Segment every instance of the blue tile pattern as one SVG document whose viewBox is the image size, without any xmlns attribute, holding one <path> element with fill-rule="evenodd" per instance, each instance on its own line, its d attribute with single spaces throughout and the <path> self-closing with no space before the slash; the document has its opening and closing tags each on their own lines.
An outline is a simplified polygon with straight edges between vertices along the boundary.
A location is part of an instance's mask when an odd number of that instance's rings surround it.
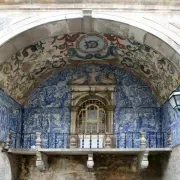
<svg viewBox="0 0 180 180">
<path fill-rule="evenodd" d="M 162 110 L 161 112 L 163 121 L 162 122 L 162 131 L 170 132 L 172 136 L 172 145 L 175 146 L 179 144 L 180 144 L 180 113 L 177 109 L 173 109 L 169 102 L 168 101 L 162 106 Z"/>
<path fill-rule="evenodd" d="M 22 115 L 21 106 L 8 96 L 4 91 L 0 89 L 0 141 L 4 141 L 5 142 L 7 138 L 8 133 L 16 133 L 16 132 L 20 133 L 21 131 L 21 125 Z"/>
<path fill-rule="evenodd" d="M 100 72 L 97 77 L 97 81 L 101 75 L 106 76 L 113 73 L 116 79 L 117 83 L 114 96 L 115 101 L 114 124 L 114 133 L 118 133 L 134 131 L 145 131 L 160 132 L 161 124 L 160 112 L 160 108 L 155 98 L 152 94 L 151 90 L 146 84 L 136 77 L 122 69 L 118 67 L 114 67 L 109 65 L 101 65 L 85 64 L 78 67 L 72 68 L 56 74 L 47 80 L 41 83 L 31 94 L 27 103 L 24 108 L 25 111 L 24 116 L 24 133 L 34 133 L 37 131 L 41 131 L 46 134 L 44 134 L 44 141 L 43 143 L 46 148 L 48 139 L 47 134 L 48 132 L 51 136 L 50 148 L 55 146 L 55 138 L 52 134 L 55 133 L 65 133 L 63 138 L 61 134 L 56 136 L 57 142 L 67 141 L 67 134 L 70 130 L 70 111 L 69 109 L 71 96 L 70 89 L 66 83 L 72 79 L 73 75 L 82 76 L 86 75 L 88 78 L 94 67 L 96 72 Z M 134 140 L 134 147 L 138 147 L 139 141 L 138 135 L 135 135 Z M 130 141 L 130 137 L 127 137 L 127 142 L 131 143 Z M 56 144 L 58 147 L 62 147 L 62 144 Z M 121 138 L 121 134 L 119 137 Z"/>
</svg>

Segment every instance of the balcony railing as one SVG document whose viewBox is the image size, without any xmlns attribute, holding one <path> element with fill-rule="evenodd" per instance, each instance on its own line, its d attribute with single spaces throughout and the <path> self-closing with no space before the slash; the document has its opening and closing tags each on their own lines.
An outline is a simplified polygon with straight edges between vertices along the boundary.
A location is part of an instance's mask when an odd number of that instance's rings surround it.
<svg viewBox="0 0 180 180">
<path fill-rule="evenodd" d="M 9 134 L 6 145 L 10 148 L 19 148 L 34 149 L 38 147 L 50 149 L 65 148 L 81 148 L 83 149 L 88 148 L 92 149 L 93 148 L 99 148 L 97 149 L 104 148 L 143 148 L 141 147 L 148 148 L 165 148 L 171 146 L 171 135 L 166 132 L 145 132 L 147 133 L 139 132 L 119 132 L 121 133 L 107 134 L 80 134 L 58 133 L 22 133 L 24 134 L 15 133 Z"/>
</svg>

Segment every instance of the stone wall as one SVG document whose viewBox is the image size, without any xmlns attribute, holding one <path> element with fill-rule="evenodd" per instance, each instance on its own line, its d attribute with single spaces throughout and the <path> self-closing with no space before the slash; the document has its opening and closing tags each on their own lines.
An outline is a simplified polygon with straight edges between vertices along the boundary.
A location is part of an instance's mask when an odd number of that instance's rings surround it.
<svg viewBox="0 0 180 180">
<path fill-rule="evenodd" d="M 6 152 L 2 151 L 2 149 L 4 145 L 5 144 L 0 142 L 0 180 L 14 180 L 18 179 L 19 175 L 19 167 L 20 161 L 18 160 L 20 160 L 18 156 L 17 155 L 9 154 Z"/>
<path fill-rule="evenodd" d="M 163 167 L 163 176 L 162 180 L 179 180 L 180 178 L 180 167 L 179 169 L 180 161 L 180 145 L 174 147 L 171 154 L 169 155 L 171 156 L 164 156 Z"/>
<path fill-rule="evenodd" d="M 93 170 L 88 170 L 86 166 L 87 156 L 50 156 L 49 161 L 50 166 L 48 172 L 39 172 L 35 166 L 35 158 L 30 156 L 26 156 L 22 157 L 21 170 L 21 174 L 18 180 L 40 180 L 38 179 L 45 180 L 102 180 L 161 180 L 161 170 L 160 157 L 158 156 L 153 157 L 149 156 L 150 164 L 148 169 L 140 173 L 136 170 L 137 160 L 135 156 L 129 156 L 109 155 L 105 155 L 97 154 L 99 155 L 94 155 L 94 159 L 95 165 Z"/>
</svg>

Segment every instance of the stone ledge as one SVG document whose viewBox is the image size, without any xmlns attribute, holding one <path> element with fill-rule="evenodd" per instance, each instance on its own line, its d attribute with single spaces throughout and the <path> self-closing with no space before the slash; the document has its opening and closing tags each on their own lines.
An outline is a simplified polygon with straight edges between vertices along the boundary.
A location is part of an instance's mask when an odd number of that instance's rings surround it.
<svg viewBox="0 0 180 180">
<path fill-rule="evenodd" d="M 97 153 L 106 154 L 116 154 L 133 155 L 138 155 L 143 152 L 146 151 L 150 152 L 148 153 L 151 154 L 155 154 L 167 152 L 171 152 L 172 150 L 172 148 L 141 148 L 143 149 L 137 148 L 133 148 L 121 149 L 117 148 L 101 149 L 92 148 L 92 149 L 87 148 L 87 149 L 78 148 L 70 149 L 48 149 L 42 148 L 37 151 L 42 152 L 48 155 L 86 155 L 90 153 L 92 153 L 99 154 Z M 8 150 L 8 153 L 16 154 L 29 155 L 36 155 L 37 150 L 36 149 L 15 149 L 13 148 Z"/>
</svg>

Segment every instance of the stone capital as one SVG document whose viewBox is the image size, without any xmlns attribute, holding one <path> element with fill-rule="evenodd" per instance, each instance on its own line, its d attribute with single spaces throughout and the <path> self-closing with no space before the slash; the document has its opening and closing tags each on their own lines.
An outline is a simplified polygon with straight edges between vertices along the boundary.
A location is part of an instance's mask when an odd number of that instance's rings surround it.
<svg viewBox="0 0 180 180">
<path fill-rule="evenodd" d="M 79 106 L 70 106 L 71 113 L 72 112 L 77 112 L 79 108 Z"/>
</svg>

